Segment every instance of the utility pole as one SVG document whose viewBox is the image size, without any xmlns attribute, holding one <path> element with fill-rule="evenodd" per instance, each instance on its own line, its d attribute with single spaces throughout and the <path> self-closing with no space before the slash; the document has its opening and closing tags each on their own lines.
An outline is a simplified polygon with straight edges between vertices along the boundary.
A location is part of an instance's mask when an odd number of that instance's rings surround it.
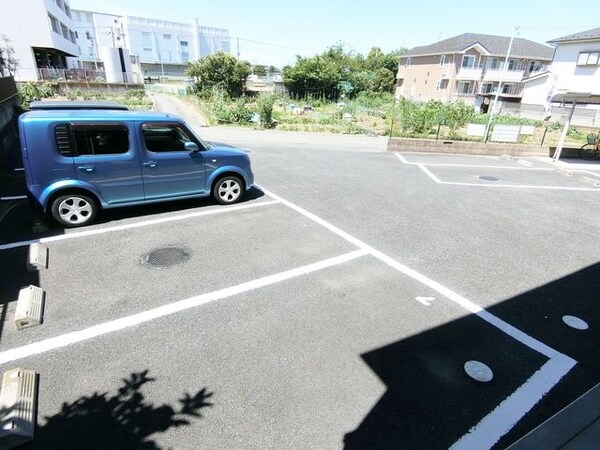
<svg viewBox="0 0 600 450">
<path fill-rule="evenodd" d="M 491 108 L 489 113 L 488 122 L 485 130 L 484 137 L 484 144 L 488 141 L 491 124 L 498 100 L 506 74 L 508 67 L 508 63 L 511 50 L 514 40 L 515 34 L 518 34 L 520 27 L 515 25 L 514 31 L 510 39 L 509 44 L 505 58 L 503 69 L 501 73 L 497 88 Z"/>
<path fill-rule="evenodd" d="M 237 43 L 237 59 L 241 58 L 240 57 L 240 42 L 239 37 L 236 39 Z"/>
</svg>

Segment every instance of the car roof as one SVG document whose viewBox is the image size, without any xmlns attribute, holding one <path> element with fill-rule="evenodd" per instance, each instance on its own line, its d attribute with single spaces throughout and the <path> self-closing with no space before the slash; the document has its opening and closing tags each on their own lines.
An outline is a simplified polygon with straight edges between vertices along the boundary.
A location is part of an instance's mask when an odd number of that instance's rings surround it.
<svg viewBox="0 0 600 450">
<path fill-rule="evenodd" d="M 157 112 L 147 111 L 111 110 L 65 109 L 53 109 L 49 110 L 44 109 L 29 111 L 20 116 L 21 121 L 46 119 L 47 120 L 59 120 L 74 121 L 78 120 L 93 121 L 124 121 L 133 120 L 142 121 L 146 120 L 159 121 L 169 121 L 173 120 L 182 121 L 178 116 L 171 114 Z"/>
<path fill-rule="evenodd" d="M 67 101 L 46 100 L 42 101 L 32 101 L 29 106 L 29 110 L 70 110 L 77 109 L 75 110 L 91 109 L 114 110 L 128 110 L 127 106 L 116 102 L 100 101 Z"/>
</svg>

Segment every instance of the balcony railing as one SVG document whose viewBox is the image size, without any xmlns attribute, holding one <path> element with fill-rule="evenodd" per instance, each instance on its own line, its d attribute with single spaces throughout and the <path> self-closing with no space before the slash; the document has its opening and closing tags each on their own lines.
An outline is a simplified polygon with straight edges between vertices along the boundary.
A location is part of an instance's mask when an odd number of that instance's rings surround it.
<svg viewBox="0 0 600 450">
<path fill-rule="evenodd" d="M 520 82 L 523 78 L 525 71 L 523 70 L 510 70 L 504 71 L 501 69 L 496 70 L 494 69 L 487 69 L 483 76 L 483 81 L 499 81 L 501 80 L 509 82 Z"/>
<path fill-rule="evenodd" d="M 510 84 L 502 85 L 502 90 L 501 88 L 500 96 L 516 97 L 521 97 L 523 93 L 523 85 L 519 83 L 520 84 Z M 483 85 L 479 90 L 478 94 L 485 95 L 495 95 L 497 91 L 498 85 L 492 87 Z"/>
<path fill-rule="evenodd" d="M 482 68 L 465 68 L 461 67 L 458 72 L 456 76 L 456 80 L 474 80 L 478 81 L 481 80 L 482 74 Z"/>
<path fill-rule="evenodd" d="M 70 81 L 92 83 L 106 83 L 106 75 L 104 71 L 97 70 L 76 69 L 40 68 L 38 71 L 38 76 L 40 80 L 47 81 Z M 129 74 L 130 83 L 142 83 L 139 74 L 133 73 Z M 127 80 L 127 76 L 124 75 L 123 80 Z"/>
</svg>

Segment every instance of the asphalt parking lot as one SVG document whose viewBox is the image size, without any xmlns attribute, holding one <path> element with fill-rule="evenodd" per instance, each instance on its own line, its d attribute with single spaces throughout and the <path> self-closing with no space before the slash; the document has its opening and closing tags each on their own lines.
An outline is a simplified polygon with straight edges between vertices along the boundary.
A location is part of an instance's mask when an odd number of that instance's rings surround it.
<svg viewBox="0 0 600 450">
<path fill-rule="evenodd" d="M 45 237 L 14 233 L 0 245 L 3 299 L 13 298 L 23 284 L 36 283 L 47 291 L 44 325 L 20 331 L 11 322 L 16 301 L 5 304 L 0 342 L 0 370 L 21 366 L 39 372 L 38 430 L 31 448 L 451 448 L 504 448 L 600 382 L 599 340 L 600 245 L 598 235 L 600 189 L 578 177 L 600 178 L 597 165 L 564 164 L 566 175 L 541 158 L 522 161 L 497 157 L 386 153 L 383 138 L 323 136 L 202 128 L 203 137 L 242 146 L 251 152 L 258 188 L 240 205 L 222 207 L 205 200 L 115 211 L 100 216 L 100 223 L 78 230 L 50 229 Z M 39 239 L 49 247 L 49 268 L 30 275 L 24 269 L 26 243 Z M 144 254 L 164 247 L 183 250 L 188 260 L 163 269 L 142 264 Z M 480 383 L 464 373 L 466 361 L 483 361 L 493 372 L 493 380 Z M 588 330 L 569 328 L 561 318 L 573 315 L 588 323 Z"/>
</svg>

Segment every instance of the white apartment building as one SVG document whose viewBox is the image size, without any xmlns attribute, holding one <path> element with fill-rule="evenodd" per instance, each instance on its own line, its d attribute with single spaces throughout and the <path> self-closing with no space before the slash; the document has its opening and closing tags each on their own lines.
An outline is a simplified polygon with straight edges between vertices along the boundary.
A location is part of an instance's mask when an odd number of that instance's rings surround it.
<svg viewBox="0 0 600 450">
<path fill-rule="evenodd" d="M 21 0 L 10 3 L 10 7 L 3 8 L 0 17 L 0 35 L 6 36 L 18 62 L 15 77 L 17 81 L 37 80 L 51 77 L 54 71 L 67 68 L 67 58 L 78 55 L 77 39 L 72 18 L 73 13 L 67 1 L 63 0 Z"/>
<path fill-rule="evenodd" d="M 80 49 L 80 57 L 70 60 L 71 67 L 93 70 L 103 69 L 102 47 L 119 47 L 128 50 L 134 70 L 144 77 L 155 77 L 161 75 L 183 75 L 189 60 L 195 60 L 218 51 L 230 52 L 230 38 L 228 29 L 213 28 L 199 25 L 197 18 L 191 23 L 176 22 L 132 16 L 120 16 L 84 10 L 73 10 L 77 43 Z"/>
</svg>

